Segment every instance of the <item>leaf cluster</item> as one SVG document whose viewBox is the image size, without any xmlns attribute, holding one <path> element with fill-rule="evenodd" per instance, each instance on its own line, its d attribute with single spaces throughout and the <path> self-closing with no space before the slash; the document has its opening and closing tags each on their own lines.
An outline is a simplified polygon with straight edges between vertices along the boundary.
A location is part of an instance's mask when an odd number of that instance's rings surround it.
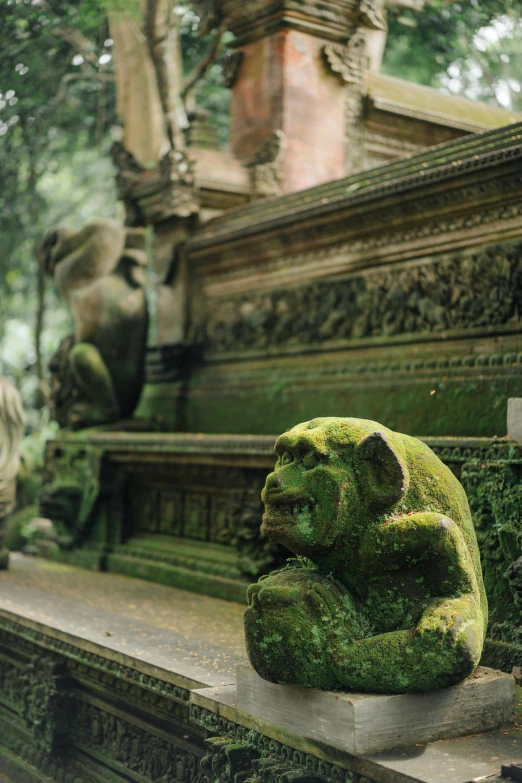
<svg viewBox="0 0 522 783">
<path fill-rule="evenodd" d="M 392 5 L 388 8 L 388 25 L 389 31 L 383 64 L 383 71 L 407 80 L 431 86 L 439 86 L 441 74 L 445 73 L 453 62 L 460 59 L 466 60 L 474 50 L 474 39 L 478 31 L 487 26 L 495 19 L 507 15 L 520 20 L 521 12 L 517 5 L 501 0 L 462 0 L 456 3 L 445 0 L 430 0 L 420 12 L 411 11 Z"/>
</svg>

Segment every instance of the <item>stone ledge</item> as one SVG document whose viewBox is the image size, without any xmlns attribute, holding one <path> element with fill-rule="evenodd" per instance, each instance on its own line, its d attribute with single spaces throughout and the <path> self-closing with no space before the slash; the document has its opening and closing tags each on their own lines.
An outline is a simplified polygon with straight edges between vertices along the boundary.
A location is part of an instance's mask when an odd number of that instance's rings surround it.
<svg viewBox="0 0 522 783">
<path fill-rule="evenodd" d="M 515 681 L 511 675 L 491 669 L 481 668 L 460 684 L 428 693 L 391 695 L 332 692 L 277 685 L 264 680 L 245 662 L 236 666 L 237 706 L 242 712 L 262 718 L 295 733 L 354 755 L 371 754 L 387 750 L 414 746 L 436 740 L 453 738 L 489 731 L 510 725 L 513 719 L 515 691 Z"/>
<path fill-rule="evenodd" d="M 509 728 L 457 738 L 437 741 L 426 744 L 418 743 L 413 747 L 359 756 L 344 752 L 323 741 L 311 739 L 270 722 L 262 717 L 252 715 L 238 709 L 235 685 L 192 690 L 190 694 L 191 717 L 194 724 L 219 737 L 229 736 L 235 741 L 255 746 L 259 738 L 263 738 L 264 748 L 270 742 L 270 751 L 276 759 L 282 756 L 292 759 L 292 751 L 318 759 L 319 764 L 333 764 L 347 771 L 346 781 L 359 780 L 358 774 L 370 783 L 468 783 L 472 781 L 497 779 L 501 766 L 515 762 L 522 756 L 522 734 L 517 721 Z M 518 688 L 518 713 L 522 708 L 522 689 Z M 338 776 L 332 779 L 340 781 L 345 779 Z"/>
<path fill-rule="evenodd" d="M 234 665 L 243 652 L 243 606 L 115 574 L 95 572 L 21 556 L 14 552 L 11 557 L 9 570 L 0 572 L 0 632 L 28 640 L 50 653 L 56 653 L 138 683 L 147 681 L 159 689 L 165 683 L 172 689 L 186 689 L 216 686 L 235 682 Z"/>
</svg>

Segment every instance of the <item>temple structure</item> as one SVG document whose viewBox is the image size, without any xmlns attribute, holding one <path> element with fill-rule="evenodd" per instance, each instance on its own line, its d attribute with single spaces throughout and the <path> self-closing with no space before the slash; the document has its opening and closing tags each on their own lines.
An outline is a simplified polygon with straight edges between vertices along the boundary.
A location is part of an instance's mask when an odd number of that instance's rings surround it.
<svg viewBox="0 0 522 783">
<path fill-rule="evenodd" d="M 381 6 L 368 0 L 255 0 L 203 2 L 210 26 L 223 17 L 236 37 L 226 70 L 232 93 L 231 151 L 219 151 L 201 116 L 193 126 L 193 144 L 182 151 L 170 150 L 153 170 L 143 166 L 120 144 L 115 149 L 119 187 L 130 227 L 154 226 L 157 308 L 147 350 L 145 387 L 132 420 L 74 432 L 64 429 L 47 445 L 45 498 L 53 500 L 60 543 L 48 550 L 50 561 L 32 563 L 14 556 L 10 572 L 0 575 L 0 767 L 18 781 L 209 783 L 387 783 L 468 783 L 471 779 L 516 780 L 521 734 L 517 727 L 398 751 L 385 744 L 364 752 L 327 743 L 324 734 L 285 727 L 251 712 L 237 700 L 234 663 L 243 653 L 241 614 L 247 585 L 284 563 L 289 551 L 261 536 L 261 489 L 275 462 L 275 436 L 315 416 L 347 416 L 374 420 L 424 441 L 461 481 L 469 497 L 489 603 L 489 624 L 481 664 L 508 673 L 522 665 L 521 446 L 506 436 L 507 401 L 520 394 L 522 367 L 522 117 L 379 74 L 370 44 L 386 25 Z M 441 735 L 425 733 L 415 746 Z"/>
</svg>

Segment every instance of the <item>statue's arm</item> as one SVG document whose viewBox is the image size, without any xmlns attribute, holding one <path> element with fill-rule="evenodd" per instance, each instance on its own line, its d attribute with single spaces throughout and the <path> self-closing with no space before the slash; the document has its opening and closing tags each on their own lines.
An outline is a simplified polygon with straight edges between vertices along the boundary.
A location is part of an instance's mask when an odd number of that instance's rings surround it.
<svg viewBox="0 0 522 783">
<path fill-rule="evenodd" d="M 470 675 L 479 663 L 482 650 L 484 633 L 481 612 L 477 596 L 468 593 L 457 598 L 435 599 L 429 603 L 416 627 L 382 634 L 352 642 L 345 642 L 338 636 L 331 640 L 332 668 L 340 684 L 354 690 L 366 690 L 380 692 L 407 692 L 427 690 L 451 684 Z"/>
<path fill-rule="evenodd" d="M 361 544 L 360 554 L 362 573 L 371 576 L 384 571 L 393 571 L 421 564 L 432 584 L 437 587 L 437 594 L 446 595 L 473 591 L 476 587 L 474 576 L 474 569 L 466 543 L 459 527 L 450 518 L 435 512 L 420 512 L 399 517 L 379 524 L 369 529 Z"/>
<path fill-rule="evenodd" d="M 452 520 L 438 513 L 426 512 L 408 515 L 379 524 L 370 530 L 362 543 L 360 552 L 363 569 L 367 576 L 388 572 L 393 579 L 392 573 L 421 563 L 432 597 L 426 600 L 420 619 L 412 628 L 375 635 L 354 642 L 334 630 L 330 635 L 329 642 L 334 672 L 340 683 L 348 688 L 381 691 L 412 691 L 444 686 L 469 675 L 479 662 L 483 644 L 484 626 L 479 593 L 469 552 L 460 529 Z M 331 613 L 326 595 L 321 595 L 321 587 L 315 587 L 316 591 L 322 599 L 323 623 Z"/>
<path fill-rule="evenodd" d="M 98 279 L 107 275 L 114 271 L 117 266 L 125 245 L 125 229 L 118 222 L 111 220 L 97 220 L 87 225 L 80 231 L 61 236 L 58 244 L 54 251 L 58 259 L 54 273 L 55 280 L 60 291 L 65 295 L 70 290 L 84 287 Z"/>
</svg>

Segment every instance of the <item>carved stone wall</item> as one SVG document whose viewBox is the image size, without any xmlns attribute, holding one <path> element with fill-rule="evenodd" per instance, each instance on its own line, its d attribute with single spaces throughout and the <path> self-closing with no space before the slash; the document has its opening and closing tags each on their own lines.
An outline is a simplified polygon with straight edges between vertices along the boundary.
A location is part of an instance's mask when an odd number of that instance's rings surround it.
<svg viewBox="0 0 522 783">
<path fill-rule="evenodd" d="M 489 601 L 490 612 L 489 621 L 489 635 L 493 640 L 522 645 L 522 466 L 517 462 L 490 460 L 483 461 L 474 459 L 463 465 L 461 479 L 468 496 L 481 552 L 484 579 Z"/>
<path fill-rule="evenodd" d="M 207 559 L 201 566 L 208 573 L 233 578 L 255 577 L 276 566 L 283 556 L 280 548 L 262 537 L 259 530 L 263 511 L 260 496 L 266 475 L 264 470 L 245 470 L 203 465 L 181 465 L 175 469 L 165 470 L 158 466 L 153 473 L 134 465 L 129 475 L 127 500 L 130 525 L 123 531 L 124 547 L 121 551 L 129 555 L 138 557 L 144 553 L 140 545 L 140 534 L 150 534 L 147 540 L 153 543 L 154 535 L 171 536 L 189 541 L 220 545 L 229 549 L 232 556 L 230 561 L 220 560 L 210 564 Z M 183 557 L 173 549 L 170 553 L 163 549 L 164 561 L 184 565 Z"/>
<path fill-rule="evenodd" d="M 149 578 L 200 592 L 210 592 L 225 598 L 242 601 L 248 582 L 285 563 L 286 551 L 261 536 L 260 528 L 263 509 L 260 497 L 266 475 L 272 463 L 271 447 L 266 455 L 262 452 L 246 470 L 241 455 L 241 444 L 216 439 L 209 453 L 202 452 L 198 435 L 184 438 L 156 435 L 120 435 L 115 438 L 116 451 L 112 451 L 107 440 L 102 446 L 103 435 L 97 433 L 94 438 L 63 435 L 61 439 L 50 443 L 47 450 L 47 477 L 41 495 L 41 512 L 54 521 L 63 534 L 53 557 L 82 566 L 105 568 L 139 576 L 148 568 Z M 197 454 L 191 457 L 183 451 L 183 445 Z"/>
<path fill-rule="evenodd" d="M 451 331 L 520 324 L 522 315 L 522 243 L 516 242 L 495 245 L 472 252 L 447 254 L 432 260 L 418 260 L 402 267 L 386 268 L 341 279 L 318 281 L 306 285 L 213 301 L 206 327 L 206 339 L 209 352 L 224 352 L 300 345 L 304 348 L 333 341 L 388 337 L 397 335 L 446 334 Z"/>
<path fill-rule="evenodd" d="M 199 760 L 204 754 L 201 730 L 189 723 L 188 691 L 49 636 L 0 617 L 0 755 L 2 766 L 14 780 L 37 779 L 42 775 L 61 783 L 104 783 L 139 779 L 143 781 L 192 783 L 197 780 Z"/>
</svg>

